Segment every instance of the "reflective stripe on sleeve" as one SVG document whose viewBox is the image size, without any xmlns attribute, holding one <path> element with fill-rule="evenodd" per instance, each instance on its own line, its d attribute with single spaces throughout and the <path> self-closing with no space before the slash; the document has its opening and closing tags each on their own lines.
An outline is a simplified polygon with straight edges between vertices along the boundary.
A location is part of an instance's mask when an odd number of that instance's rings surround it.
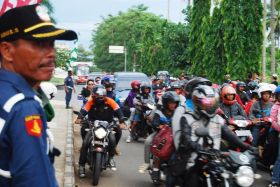
<svg viewBox="0 0 280 187">
<path fill-rule="evenodd" d="M 2 131 L 6 121 L 4 119 L 0 118 L 0 135 Z"/>
<path fill-rule="evenodd" d="M 13 96 L 7 101 L 6 102 L 3 107 L 4 110 L 9 113 L 14 105 L 21 100 L 25 99 L 24 98 L 24 95 L 22 93 L 18 93 L 20 94 L 17 94 Z"/>
<path fill-rule="evenodd" d="M 41 99 L 36 95 L 35 94 L 34 99 L 40 103 L 40 107 L 41 105 L 43 108 L 43 104 Z"/>
</svg>

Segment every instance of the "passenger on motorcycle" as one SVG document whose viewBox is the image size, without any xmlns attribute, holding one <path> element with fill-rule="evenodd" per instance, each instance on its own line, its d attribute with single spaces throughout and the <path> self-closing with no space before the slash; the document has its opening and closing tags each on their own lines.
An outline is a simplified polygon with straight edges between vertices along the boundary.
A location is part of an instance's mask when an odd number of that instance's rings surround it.
<svg viewBox="0 0 280 187">
<path fill-rule="evenodd" d="M 104 82 L 104 86 L 106 90 L 106 94 L 107 92 L 106 96 L 114 100 L 116 100 L 116 95 L 113 91 L 113 86 L 111 82 Z"/>
<path fill-rule="evenodd" d="M 249 119 L 252 120 L 253 126 L 252 128 L 253 142 L 252 141 L 253 146 L 258 146 L 260 142 L 259 141 L 260 134 L 261 124 L 266 124 L 265 129 L 269 129 L 271 123 L 270 116 L 270 112 L 273 105 L 273 104 L 270 100 L 272 94 L 272 90 L 269 84 L 264 84 L 258 89 L 259 101 L 256 101 L 252 106 L 249 113 Z"/>
<path fill-rule="evenodd" d="M 170 83 L 170 86 L 169 91 L 175 91 L 179 97 L 180 99 L 180 104 L 183 105 L 185 104 L 186 100 L 185 96 L 183 96 L 183 90 L 184 92 L 183 88 L 183 84 L 182 86 L 181 82 L 177 81 Z"/>
<path fill-rule="evenodd" d="M 146 83 L 145 83 L 141 85 L 141 90 L 140 94 L 139 94 L 134 98 L 133 103 L 135 107 L 135 112 L 130 126 L 129 128 L 131 133 L 133 131 L 135 126 L 141 121 L 141 116 L 146 110 L 146 106 L 145 104 L 149 103 L 147 102 L 152 102 L 154 101 L 150 94 L 151 90 L 151 86 Z M 127 139 L 126 142 L 129 143 L 131 142 L 132 138 L 131 134 L 130 134 Z"/>
<path fill-rule="evenodd" d="M 229 118 L 238 119 L 246 119 L 247 117 L 244 111 L 241 106 L 237 103 L 236 98 L 236 92 L 234 88 L 229 85 L 224 85 L 226 86 L 222 87 L 220 95 L 222 102 L 220 103 L 220 107 L 223 111 L 225 115 Z"/>
<path fill-rule="evenodd" d="M 236 86 L 236 91 L 242 102 L 242 103 L 244 107 L 249 100 L 250 100 L 249 97 L 245 91 L 246 87 L 246 84 L 243 82 L 238 82 Z"/>
<path fill-rule="evenodd" d="M 249 113 L 252 106 L 255 102 L 259 100 L 258 89 L 256 89 L 252 91 L 251 94 L 251 100 L 248 102 L 247 103 L 245 107 L 245 112 L 248 117 L 249 115 Z"/>
<path fill-rule="evenodd" d="M 273 106 L 271 110 L 272 128 L 273 130 L 278 132 L 279 135 L 280 131 L 280 86 L 278 86 L 275 91 L 274 93 L 275 95 L 276 102 Z M 280 134 L 278 137 L 278 155 L 275 163 L 273 168 L 272 181 L 270 185 L 267 187 L 279 187 L 280 185 Z M 275 143 L 277 143 L 276 141 Z"/>
<path fill-rule="evenodd" d="M 150 135 L 146 140 L 150 139 L 152 140 L 160 129 L 167 125 L 171 128 L 171 124 L 173 115 L 180 102 L 180 99 L 176 92 L 172 91 L 167 91 L 162 97 L 162 106 L 156 110 L 152 121 L 152 125 L 156 132 Z M 160 178 L 160 169 L 161 161 L 159 157 L 153 156 L 153 166 L 152 170 L 151 177 L 154 182 L 159 182 Z M 151 142 L 147 143 L 145 140 L 145 145 L 150 145 Z"/>
<path fill-rule="evenodd" d="M 175 132 L 172 133 L 176 135 L 180 130 L 179 146 L 176 153 L 176 159 L 180 164 L 175 164 L 176 168 L 171 166 L 171 170 L 170 174 L 175 173 L 181 177 L 183 177 L 184 182 L 182 186 L 187 186 L 196 187 L 200 186 L 199 179 L 200 166 L 196 164 L 197 152 L 201 150 L 205 149 L 205 142 L 206 143 L 204 139 L 199 139 L 194 132 L 197 128 L 204 127 L 208 128 L 209 134 L 213 139 L 214 149 L 220 150 L 221 138 L 222 138 L 235 145 L 243 150 L 249 149 L 255 152 L 257 150 L 251 146 L 245 144 L 225 125 L 225 121 L 221 117 L 216 114 L 218 107 L 219 100 L 219 96 L 212 87 L 205 85 L 200 85 L 193 89 L 192 99 L 194 106 L 194 113 L 188 111 L 179 118 L 175 119 L 175 115 L 172 122 L 179 121 L 181 128 Z M 167 186 L 170 187 L 175 185 L 171 180 Z M 180 160 L 185 160 L 185 162 L 181 162 Z M 173 180 L 174 182 L 178 180 Z"/>
<path fill-rule="evenodd" d="M 110 134 L 109 137 L 109 146 L 110 166 L 112 170 L 116 170 L 116 166 L 113 158 L 115 154 L 115 149 L 121 137 L 122 132 L 121 129 L 125 127 L 124 121 L 125 119 L 117 103 L 112 99 L 106 96 L 106 90 L 102 85 L 98 85 L 93 88 L 92 96 L 87 103 L 84 108 L 80 110 L 81 115 L 77 118 L 80 119 L 84 116 L 88 115 L 88 120 L 94 122 L 95 120 L 106 121 L 110 123 L 113 121 L 114 113 L 118 116 L 120 124 L 114 127 L 115 134 Z M 79 165 L 79 171 L 80 177 L 85 177 L 85 166 L 87 158 L 88 143 L 90 139 L 91 135 L 91 131 L 88 132 L 84 129 L 88 128 L 88 123 L 84 123 L 81 130 L 85 136 L 80 152 Z M 114 138 L 110 136 L 115 136 L 115 143 Z"/>
<path fill-rule="evenodd" d="M 87 79 L 86 87 L 83 87 L 81 92 L 78 97 L 80 96 L 83 101 L 83 105 L 85 105 L 88 100 L 88 99 L 91 95 L 92 90 L 95 85 L 94 80 L 90 79 L 88 81 Z"/>
</svg>

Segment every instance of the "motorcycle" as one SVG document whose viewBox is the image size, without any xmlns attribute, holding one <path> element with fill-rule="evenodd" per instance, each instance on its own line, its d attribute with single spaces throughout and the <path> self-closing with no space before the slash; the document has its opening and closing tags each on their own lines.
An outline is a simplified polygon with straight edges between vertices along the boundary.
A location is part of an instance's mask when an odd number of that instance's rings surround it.
<svg viewBox="0 0 280 187">
<path fill-rule="evenodd" d="M 87 142 L 89 146 L 87 150 L 87 163 L 89 164 L 92 171 L 92 182 L 93 186 L 98 185 L 101 172 L 106 169 L 110 167 L 109 160 L 109 134 L 114 133 L 113 129 L 116 124 L 116 122 L 109 123 L 106 121 L 101 121 L 97 120 L 93 122 L 88 121 L 89 125 L 89 128 L 84 130 L 88 131 L 87 135 L 86 136 Z M 89 137 L 88 139 L 87 137 L 88 135 Z"/>
<path fill-rule="evenodd" d="M 242 116 L 237 116 L 234 118 L 230 118 L 227 116 L 221 111 L 220 110 L 219 115 L 225 119 L 228 126 L 230 130 L 232 130 L 244 143 L 248 144 L 252 144 L 253 138 L 251 131 L 249 130 L 252 125 L 252 121 L 246 119 Z M 230 149 L 235 149 L 235 150 L 240 152 L 240 148 L 233 147 L 229 146 Z"/>
<path fill-rule="evenodd" d="M 144 137 L 145 138 L 154 131 L 152 131 L 151 123 L 156 107 L 154 103 L 150 101 L 149 102 L 145 102 L 145 100 L 142 104 L 142 112 L 140 116 L 140 120 L 138 124 L 131 130 L 131 136 L 134 141 L 137 141 L 140 137 Z"/>
<path fill-rule="evenodd" d="M 231 186 L 240 187 L 248 187 L 253 185 L 255 179 L 259 179 L 261 177 L 259 174 L 255 174 L 253 168 L 251 167 L 253 159 L 254 161 L 254 156 L 247 151 L 243 152 L 243 153 L 235 151 L 230 150 L 229 152 L 223 152 L 219 150 L 215 150 L 213 147 L 213 139 L 209 135 L 208 129 L 204 128 L 198 128 L 195 132 L 197 136 L 202 138 L 206 138 L 207 142 L 207 148 L 203 149 L 199 151 L 196 163 L 201 167 L 199 177 L 201 185 L 199 186 L 214 187 L 233 187 Z"/>
</svg>

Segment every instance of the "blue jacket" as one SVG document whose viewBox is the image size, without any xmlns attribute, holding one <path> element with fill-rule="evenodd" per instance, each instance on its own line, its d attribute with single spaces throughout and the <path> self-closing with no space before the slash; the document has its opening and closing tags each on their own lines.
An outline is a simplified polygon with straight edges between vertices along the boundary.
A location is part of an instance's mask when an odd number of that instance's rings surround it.
<svg viewBox="0 0 280 187">
<path fill-rule="evenodd" d="M 37 186 L 44 187 L 57 187 L 54 169 L 47 154 L 47 136 L 46 132 L 47 126 L 45 114 L 41 106 L 40 99 L 35 94 L 31 87 L 22 77 L 15 73 L 0 69 L 0 151 L 0 170 L 10 171 L 11 175 L 11 180 L 0 175 L 0 187 L 33 187 Z"/>
</svg>

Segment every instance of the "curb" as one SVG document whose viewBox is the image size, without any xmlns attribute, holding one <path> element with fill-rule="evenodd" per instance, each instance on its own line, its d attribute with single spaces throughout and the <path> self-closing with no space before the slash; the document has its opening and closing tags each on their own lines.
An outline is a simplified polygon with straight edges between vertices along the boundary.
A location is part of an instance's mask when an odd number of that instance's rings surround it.
<svg viewBox="0 0 280 187">
<path fill-rule="evenodd" d="M 72 109 L 68 109 L 67 112 L 67 134 L 66 138 L 65 157 L 65 161 L 64 180 L 64 187 L 73 187 L 75 186 L 74 167 L 74 160 L 73 156 L 74 152 L 73 147 L 74 149 L 73 142 L 73 133 L 72 114 Z"/>
</svg>

